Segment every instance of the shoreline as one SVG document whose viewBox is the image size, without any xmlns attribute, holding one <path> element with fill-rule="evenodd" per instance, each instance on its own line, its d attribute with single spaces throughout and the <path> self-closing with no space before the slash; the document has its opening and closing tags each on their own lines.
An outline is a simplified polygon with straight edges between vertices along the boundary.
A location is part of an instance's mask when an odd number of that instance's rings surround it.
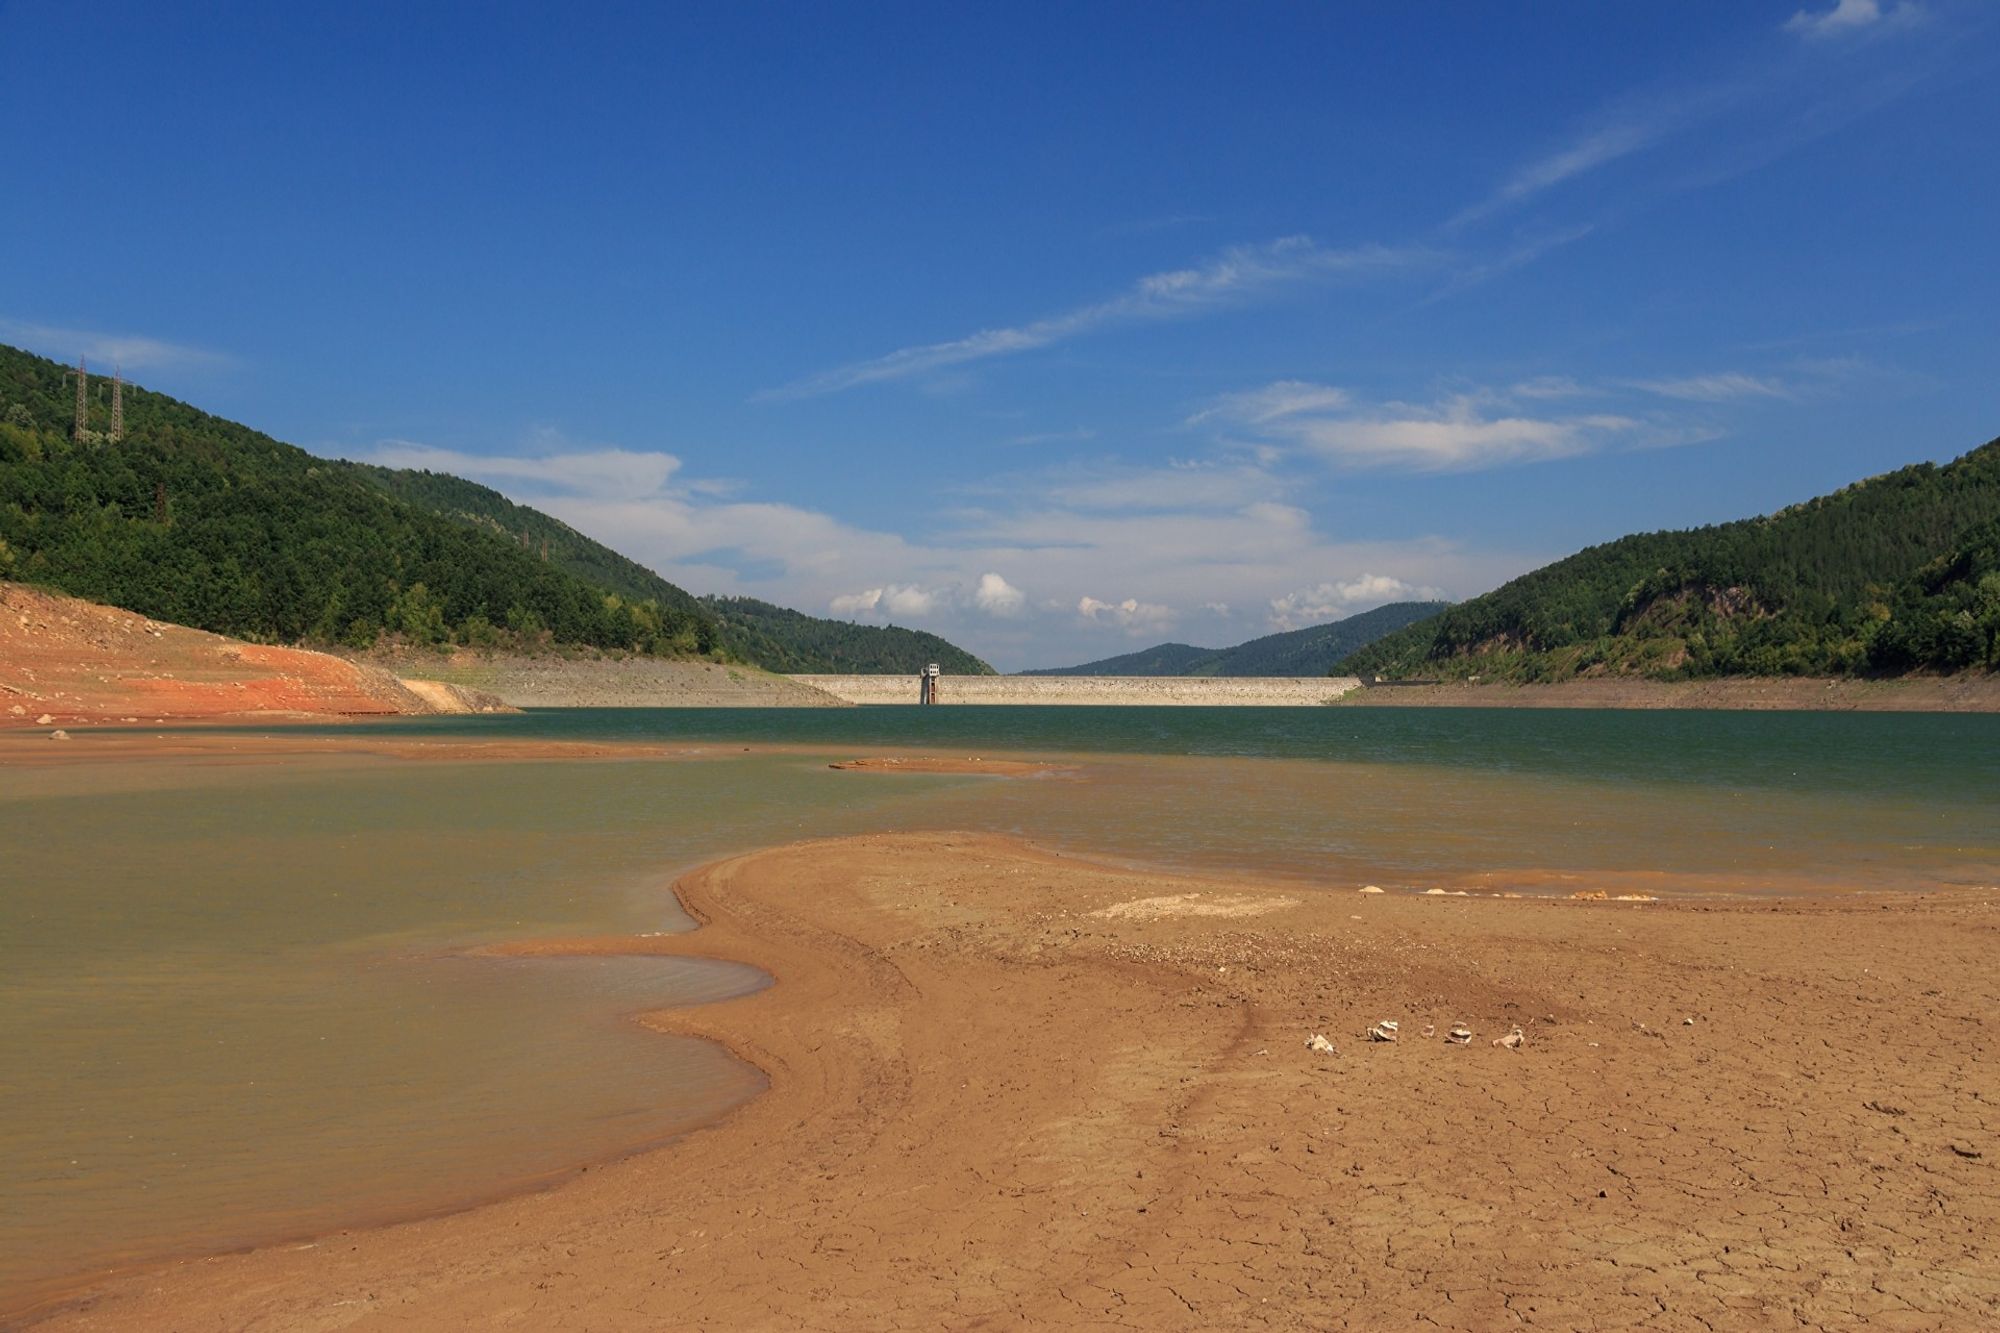
<svg viewBox="0 0 2000 1333">
<path fill-rule="evenodd" d="M 638 1016 L 646 1027 L 714 1039 L 767 1074 L 768 1091 L 711 1126 L 525 1195 L 434 1218 L 97 1279 L 35 1317 L 54 1328 L 163 1327 L 204 1320 L 271 1327 L 420 1323 L 719 1327 L 821 1320 L 891 1326 L 994 1320 L 1058 1325 L 1125 1320 L 1159 1327 L 1401 1321 L 1422 1310 L 1449 1326 L 1484 1327 L 1537 1303 L 1537 1315 L 1755 1327 L 1786 1309 L 1830 1319 L 1933 1304 L 1979 1321 L 2000 1315 L 2000 1219 L 1990 1186 L 1992 1113 L 1977 1015 L 1990 999 L 1995 890 L 1921 899 L 1652 904 L 1354 894 L 1117 868 L 990 836 L 900 833 L 791 845 L 713 863 L 675 886 L 699 929 L 686 935 L 522 943 L 509 952 L 691 954 L 752 964 L 777 983 L 739 1000 Z M 1421 1024 L 1462 1021 L 1480 1034 L 1464 1049 L 1414 1039 Z M 1882 1014 L 1862 999 L 1921 981 L 1933 995 Z M 1755 1181 L 1749 1201 L 1693 1184 L 1718 1171 Z M 1367 1024 L 1399 1012 L 1409 1043 L 1364 1042 Z M 1487 1044 L 1517 1021 L 1530 1033 L 1519 1052 Z M 1305 1051 L 1306 1028 L 1331 1036 L 1334 1055 Z"/>
<path fill-rule="evenodd" d="M 1337 700 L 1335 707 L 1429 707 L 1791 711 L 1814 712 L 1905 712 L 2000 713 L 2000 676 L 1980 672 L 1948 677 L 1909 677 L 1875 680 L 1855 678 L 1730 678 L 1669 682 L 1638 679 L 1589 679 L 1547 684 L 1522 684 L 1450 682 L 1425 685 L 1384 683 L 1364 686 Z"/>
</svg>

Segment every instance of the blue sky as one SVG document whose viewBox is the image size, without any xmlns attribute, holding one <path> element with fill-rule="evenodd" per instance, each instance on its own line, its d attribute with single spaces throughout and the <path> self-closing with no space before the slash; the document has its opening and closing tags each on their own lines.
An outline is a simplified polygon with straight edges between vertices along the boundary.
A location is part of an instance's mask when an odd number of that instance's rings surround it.
<svg viewBox="0 0 2000 1333">
<path fill-rule="evenodd" d="M 0 340 L 94 362 L 320 453 L 458 471 L 552 512 L 698 592 L 745 592 L 817 613 L 936 629 L 1007 669 L 1081 661 L 1167 638 L 1219 645 L 1417 595 L 1471 596 L 1547 560 L 1630 531 L 1739 518 L 1920 459 L 1946 459 L 2000 433 L 1998 6 L 1967 0 L 1662 3 L 891 6 L 121 5 L 0 1 L 10 205 L 0 213 Z"/>
</svg>

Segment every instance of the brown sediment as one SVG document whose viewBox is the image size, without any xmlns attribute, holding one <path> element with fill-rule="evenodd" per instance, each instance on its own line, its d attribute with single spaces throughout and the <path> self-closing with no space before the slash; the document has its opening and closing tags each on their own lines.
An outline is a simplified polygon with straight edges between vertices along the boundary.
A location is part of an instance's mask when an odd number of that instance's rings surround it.
<svg viewBox="0 0 2000 1333">
<path fill-rule="evenodd" d="M 1108 868 L 994 837 L 908 833 L 801 844 L 720 862 L 678 886 L 698 933 L 546 942 L 509 951 L 695 953 L 760 965 L 778 984 L 715 1006 L 645 1015 L 648 1026 L 714 1038 L 767 1072 L 771 1090 L 710 1131 L 473 1212 L 114 1277 L 77 1294 L 49 1326 L 85 1329 L 1024 1327 L 1615 1327 L 1747 1329 L 1778 1325 L 1981 1328 L 2000 1322 L 2000 1192 L 1992 1188 L 2000 1094 L 1992 1032 L 2000 888 L 1954 895 L 1646 905 L 1335 893 Z M 1231 916 L 1142 910 L 1163 900 L 1255 904 Z M 1401 1040 L 1369 1043 L 1362 1034 L 1384 1018 L 1400 1022 Z"/>
<path fill-rule="evenodd" d="M 749 748 L 633 741 L 491 740 L 380 735 L 356 736 L 322 736 L 287 734 L 281 729 L 268 734 L 229 732 L 190 725 L 156 732 L 102 731 L 78 728 L 67 745 L 44 744 L 39 737 L 18 735 L 0 739 L 0 763 L 19 765 L 73 765 L 115 760 L 184 759 L 242 763 L 282 763 L 306 757 L 388 758 L 439 762 L 623 759 L 704 759 Z"/>
</svg>

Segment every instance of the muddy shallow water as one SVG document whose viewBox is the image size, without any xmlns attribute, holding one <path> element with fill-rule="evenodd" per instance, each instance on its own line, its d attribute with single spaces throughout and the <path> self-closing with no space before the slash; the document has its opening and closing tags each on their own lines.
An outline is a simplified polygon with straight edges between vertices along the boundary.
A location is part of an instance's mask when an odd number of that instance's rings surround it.
<svg viewBox="0 0 2000 1333">
<path fill-rule="evenodd" d="M 0 1309 L 74 1273 L 160 1254 L 199 1252 L 471 1202 L 704 1123 L 761 1088 L 761 1076 L 708 1045 L 641 1032 L 624 1019 L 635 1010 L 721 997 L 763 983 L 756 971 L 679 959 L 468 959 L 464 948 L 494 940 L 676 929 L 685 924 L 665 889 L 675 871 L 729 852 L 823 834 L 897 828 L 967 828 L 1009 833 L 1124 860 L 1212 870 L 1240 866 L 1322 887 L 1546 893 L 1821 892 L 1994 883 L 2000 850 L 1989 736 L 1891 718 L 1815 720 L 1744 739 L 1737 718 L 1718 717 L 1707 740 L 1688 718 L 1525 729 L 1514 719 L 1358 733 L 1342 720 L 1287 731 L 1263 716 L 1089 719 L 1068 708 L 1056 719 L 947 717 L 873 709 L 756 717 L 739 738 L 805 747 L 698 759 L 413 764 L 392 759 L 315 756 L 275 764 L 125 759 L 56 767 L 0 762 Z M 871 747 L 924 743 L 943 752 L 1072 753 L 1075 775 L 1000 781 L 969 776 L 828 770 L 826 762 Z M 508 719 L 523 740 L 564 728 L 595 740 L 711 736 L 723 719 L 662 714 Z M 463 735 L 511 734 L 468 720 Z"/>
</svg>

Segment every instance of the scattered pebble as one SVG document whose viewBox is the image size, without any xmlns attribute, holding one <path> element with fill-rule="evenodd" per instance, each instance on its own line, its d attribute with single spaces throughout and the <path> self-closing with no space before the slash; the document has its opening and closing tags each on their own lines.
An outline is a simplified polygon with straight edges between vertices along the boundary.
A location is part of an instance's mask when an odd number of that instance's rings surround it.
<svg viewBox="0 0 2000 1333">
<path fill-rule="evenodd" d="M 1315 1033 L 1308 1038 L 1305 1044 L 1308 1049 L 1314 1052 L 1329 1054 L 1335 1053 L 1335 1046 L 1321 1034 Z"/>
<path fill-rule="evenodd" d="M 1469 1028 L 1462 1024 L 1455 1024 L 1445 1036 L 1448 1043 L 1460 1045 L 1468 1045 L 1472 1041 L 1473 1033 Z"/>
<path fill-rule="evenodd" d="M 1371 1040 L 1379 1042 L 1396 1042 L 1399 1038 L 1399 1023 L 1393 1020 L 1383 1019 L 1367 1030 L 1367 1035 Z"/>
</svg>

